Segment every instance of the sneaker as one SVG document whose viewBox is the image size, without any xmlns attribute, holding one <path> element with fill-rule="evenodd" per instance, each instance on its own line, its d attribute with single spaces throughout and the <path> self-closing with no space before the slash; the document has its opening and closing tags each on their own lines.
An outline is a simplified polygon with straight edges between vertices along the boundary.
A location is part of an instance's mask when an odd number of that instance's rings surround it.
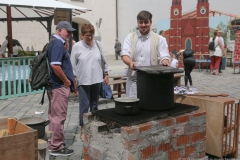
<svg viewBox="0 0 240 160">
<path fill-rule="evenodd" d="M 64 144 L 63 142 L 64 148 L 66 146 L 65 142 Z M 51 152 L 51 149 L 50 149 L 47 151 Z"/>
<path fill-rule="evenodd" d="M 70 149 L 67 149 L 65 146 L 64 148 L 58 151 L 52 151 L 51 150 L 50 155 L 55 156 L 69 156 L 73 154 L 74 154 L 74 150 Z"/>
<path fill-rule="evenodd" d="M 219 73 L 224 73 L 221 71 L 219 71 Z"/>
</svg>

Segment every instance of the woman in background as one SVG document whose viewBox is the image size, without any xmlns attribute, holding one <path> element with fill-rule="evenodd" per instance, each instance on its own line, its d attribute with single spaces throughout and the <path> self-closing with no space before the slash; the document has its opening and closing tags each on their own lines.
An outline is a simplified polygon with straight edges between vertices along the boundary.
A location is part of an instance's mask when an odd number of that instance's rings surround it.
<svg viewBox="0 0 240 160">
<path fill-rule="evenodd" d="M 224 48 L 221 40 L 218 36 L 218 32 L 216 29 L 214 32 L 214 36 L 209 39 L 209 43 L 213 41 L 214 41 L 215 51 L 210 50 L 211 61 L 210 68 L 210 72 L 213 76 L 214 74 L 213 70 L 215 67 L 216 71 L 215 75 L 221 75 L 219 74 L 219 70 L 221 59 L 221 58 L 224 52 Z"/>
<path fill-rule="evenodd" d="M 177 53 L 184 56 L 181 57 L 183 57 L 183 61 L 185 74 L 184 78 L 185 82 L 185 86 L 187 86 L 189 80 L 190 85 L 191 87 L 193 83 L 192 82 L 191 73 L 193 69 L 196 64 L 196 61 L 193 55 L 194 53 L 195 52 L 191 49 L 187 49 L 185 50 L 181 50 Z"/>
</svg>

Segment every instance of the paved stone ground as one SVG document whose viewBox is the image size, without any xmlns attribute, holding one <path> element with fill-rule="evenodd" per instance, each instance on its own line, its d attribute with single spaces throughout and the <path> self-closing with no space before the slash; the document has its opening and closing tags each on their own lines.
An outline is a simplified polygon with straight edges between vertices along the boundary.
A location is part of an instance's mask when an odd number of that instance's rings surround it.
<svg viewBox="0 0 240 160">
<path fill-rule="evenodd" d="M 240 99 L 240 74 L 233 74 L 233 68 L 228 67 L 223 71 L 222 76 L 209 75 L 211 74 L 203 69 L 201 73 L 197 69 L 192 72 L 193 85 L 201 91 L 209 93 L 225 93 L 232 97 Z M 0 116 L 14 117 L 19 119 L 25 117 L 42 117 L 47 119 L 47 111 L 48 101 L 46 95 L 44 105 L 39 104 L 41 100 L 42 94 L 37 94 L 35 95 L 30 95 L 21 97 L 11 98 L 4 100 L 0 100 Z M 75 154 L 71 156 L 67 157 L 54 157 L 50 156 L 50 159 L 59 160 L 77 160 L 82 159 L 83 151 L 83 144 L 79 137 L 80 137 L 78 123 L 78 115 L 79 111 L 78 106 L 79 106 L 77 97 L 72 94 L 68 102 L 69 106 L 68 109 L 67 118 L 65 122 L 65 139 L 66 146 L 75 150 Z M 111 71 L 109 72 L 110 76 L 113 75 L 122 75 L 126 66 L 121 60 L 113 60 L 115 59 L 114 55 L 106 56 Z M 111 108 L 114 107 L 114 102 L 109 100 L 107 104 L 105 100 L 100 99 L 99 109 Z M 34 111 L 43 111 L 43 114 L 36 115 Z M 183 77 L 182 79 L 182 85 L 183 83 Z"/>
</svg>

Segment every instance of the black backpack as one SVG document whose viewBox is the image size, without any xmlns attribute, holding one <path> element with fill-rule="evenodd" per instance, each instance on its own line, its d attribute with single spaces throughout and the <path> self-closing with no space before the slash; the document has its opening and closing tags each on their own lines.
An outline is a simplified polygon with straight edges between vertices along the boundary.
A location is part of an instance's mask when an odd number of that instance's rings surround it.
<svg viewBox="0 0 240 160">
<path fill-rule="evenodd" d="M 43 99 L 42 99 L 41 103 L 42 105 L 44 101 L 43 101 L 46 87 L 47 89 L 51 87 L 49 82 L 51 77 L 50 67 L 48 61 L 47 52 L 50 47 L 57 39 L 55 38 L 53 39 L 51 39 L 45 51 L 34 58 L 33 62 L 30 66 L 31 70 L 30 73 L 29 80 L 32 90 L 36 90 L 41 89 L 44 87 L 45 87 L 43 95 Z"/>
<path fill-rule="evenodd" d="M 218 45 L 215 47 L 215 43 L 214 42 L 215 38 L 213 38 L 212 42 L 209 43 L 208 48 L 210 51 L 215 51 L 215 49 Z"/>
</svg>

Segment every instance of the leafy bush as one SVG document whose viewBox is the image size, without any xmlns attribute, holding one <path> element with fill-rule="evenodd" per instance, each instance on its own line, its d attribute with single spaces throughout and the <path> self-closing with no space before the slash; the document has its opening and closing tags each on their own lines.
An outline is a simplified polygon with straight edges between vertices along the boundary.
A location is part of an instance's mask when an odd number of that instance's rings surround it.
<svg viewBox="0 0 240 160">
<path fill-rule="evenodd" d="M 36 52 L 30 51 L 18 50 L 18 57 L 27 56 L 36 56 L 35 53 Z"/>
</svg>

